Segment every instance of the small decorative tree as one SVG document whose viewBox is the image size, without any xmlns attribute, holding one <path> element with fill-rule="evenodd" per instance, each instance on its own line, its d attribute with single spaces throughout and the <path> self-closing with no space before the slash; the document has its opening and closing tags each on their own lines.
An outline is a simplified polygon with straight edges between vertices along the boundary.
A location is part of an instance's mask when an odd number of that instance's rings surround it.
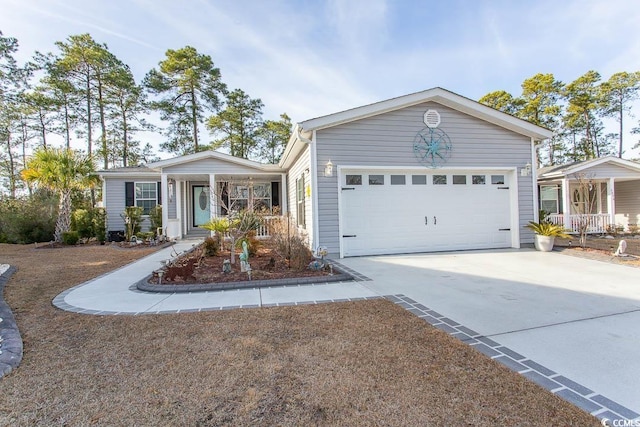
<svg viewBox="0 0 640 427">
<path fill-rule="evenodd" d="M 575 211 L 576 222 L 578 231 L 580 237 L 579 241 L 582 248 L 586 247 L 586 239 L 591 226 L 591 215 L 596 205 L 599 189 L 599 185 L 593 182 L 592 176 L 582 173 L 577 173 L 573 175 L 577 185 L 574 189 L 571 200 Z"/>
</svg>

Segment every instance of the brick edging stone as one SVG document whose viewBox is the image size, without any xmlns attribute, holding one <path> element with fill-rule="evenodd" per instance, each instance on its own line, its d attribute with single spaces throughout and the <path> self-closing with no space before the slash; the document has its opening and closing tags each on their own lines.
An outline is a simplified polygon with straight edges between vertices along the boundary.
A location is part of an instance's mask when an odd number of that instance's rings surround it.
<svg viewBox="0 0 640 427">
<path fill-rule="evenodd" d="M 2 337 L 0 344 L 0 379 L 4 376 L 9 374 L 13 369 L 17 368 L 21 361 L 23 356 L 23 343 L 13 314 L 10 307 L 4 300 L 3 296 L 4 286 L 17 269 L 10 265 L 9 268 L 0 275 L 0 318 L 2 318 L 2 322 L 0 322 L 0 337 Z"/>
<path fill-rule="evenodd" d="M 175 293 L 213 291 L 240 289 L 247 289 L 267 287 L 290 286 L 324 283 L 344 282 L 354 280 L 350 274 L 341 271 L 334 266 L 334 271 L 338 270 L 337 274 L 326 276 L 316 276 L 296 278 L 261 280 L 257 280 L 237 282 L 225 282 L 202 284 L 168 285 L 161 285 L 151 284 L 147 281 L 153 276 L 150 275 L 137 282 L 134 286 L 139 290 L 148 292 L 167 293 Z"/>
</svg>

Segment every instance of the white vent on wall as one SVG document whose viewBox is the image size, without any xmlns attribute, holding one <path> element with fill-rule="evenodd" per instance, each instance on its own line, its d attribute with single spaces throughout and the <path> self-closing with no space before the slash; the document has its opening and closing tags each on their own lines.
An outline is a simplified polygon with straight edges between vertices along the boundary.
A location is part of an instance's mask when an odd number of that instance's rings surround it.
<svg viewBox="0 0 640 427">
<path fill-rule="evenodd" d="M 424 117 L 424 122 L 428 128 L 435 128 L 439 125 L 441 121 L 440 114 L 435 110 L 430 109 L 425 112 Z"/>
</svg>

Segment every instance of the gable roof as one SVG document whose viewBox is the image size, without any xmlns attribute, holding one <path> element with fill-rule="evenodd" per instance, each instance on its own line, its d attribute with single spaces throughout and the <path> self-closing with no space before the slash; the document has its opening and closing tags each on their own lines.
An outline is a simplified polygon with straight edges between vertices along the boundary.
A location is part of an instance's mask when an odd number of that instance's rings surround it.
<svg viewBox="0 0 640 427">
<path fill-rule="evenodd" d="M 158 169 L 206 159 L 214 159 L 237 164 L 256 169 L 267 171 L 279 172 L 280 168 L 276 165 L 272 164 L 265 164 L 219 152 L 210 150 L 189 154 L 176 157 L 148 164 L 147 166 L 151 169 Z"/>
<path fill-rule="evenodd" d="M 297 124 L 282 157 L 280 166 L 285 167 L 295 158 L 301 149 L 299 142 L 309 143 L 312 131 L 323 129 L 397 110 L 430 101 L 435 102 L 525 136 L 538 140 L 544 140 L 553 137 L 552 131 L 503 112 L 439 87 L 435 87 L 427 90 L 406 95 L 307 120 Z"/>
<path fill-rule="evenodd" d="M 539 179 L 558 178 L 577 173 L 595 166 L 607 163 L 626 168 L 632 171 L 640 173 L 640 163 L 619 158 L 617 157 L 609 156 L 606 157 L 574 162 L 563 165 L 548 166 L 538 169 L 537 175 Z"/>
<path fill-rule="evenodd" d="M 158 174 L 164 168 L 207 159 L 213 159 L 236 164 L 266 172 L 280 173 L 284 171 L 276 165 L 272 164 L 265 164 L 233 156 L 216 151 L 209 150 L 201 152 L 179 156 L 169 159 L 162 160 L 144 165 L 129 167 L 122 167 L 99 171 L 99 175 L 135 175 Z"/>
</svg>

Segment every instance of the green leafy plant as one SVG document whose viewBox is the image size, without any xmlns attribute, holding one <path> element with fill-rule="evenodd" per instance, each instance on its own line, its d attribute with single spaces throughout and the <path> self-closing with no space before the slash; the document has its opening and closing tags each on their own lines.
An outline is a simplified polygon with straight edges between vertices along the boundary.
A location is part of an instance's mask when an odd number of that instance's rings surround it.
<svg viewBox="0 0 640 427">
<path fill-rule="evenodd" d="M 127 241 L 130 241 L 133 236 L 141 230 L 141 226 L 143 211 L 143 207 L 130 206 L 126 207 L 124 213 L 120 215 L 124 221 L 126 230 L 125 231 L 125 236 Z"/>
<path fill-rule="evenodd" d="M 162 205 L 157 205 L 149 211 L 149 217 L 151 225 L 151 231 L 155 234 L 158 228 L 163 228 L 162 217 Z"/>
<path fill-rule="evenodd" d="M 228 217 L 221 217 L 212 219 L 208 222 L 200 226 L 205 229 L 215 232 L 215 238 L 217 239 L 220 249 L 224 251 L 224 240 L 225 234 L 229 231 L 230 223 Z"/>
<path fill-rule="evenodd" d="M 94 235 L 99 242 L 106 242 L 106 210 L 103 208 L 97 208 L 93 210 L 93 214 L 92 221 L 93 225 Z"/>
<path fill-rule="evenodd" d="M 537 223 L 531 221 L 525 226 L 530 229 L 535 233 L 539 235 L 545 236 L 549 236 L 565 238 L 569 238 L 571 237 L 562 226 L 546 222 L 539 222 Z"/>
<path fill-rule="evenodd" d="M 76 245 L 79 240 L 80 237 L 78 233 L 79 232 L 73 231 L 62 232 L 62 243 L 66 245 Z"/>
</svg>

